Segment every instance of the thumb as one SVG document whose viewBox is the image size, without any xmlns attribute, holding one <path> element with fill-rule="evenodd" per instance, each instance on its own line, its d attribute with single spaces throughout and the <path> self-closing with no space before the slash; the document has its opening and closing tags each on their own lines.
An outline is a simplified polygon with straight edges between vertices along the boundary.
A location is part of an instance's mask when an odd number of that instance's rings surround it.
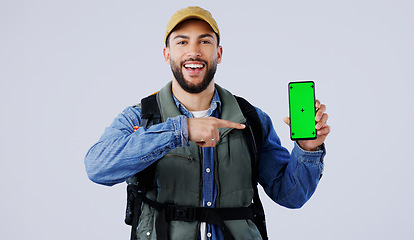
<svg viewBox="0 0 414 240">
<path fill-rule="evenodd" d="M 288 117 L 286 117 L 282 120 L 288 125 L 290 125 L 290 118 Z"/>
</svg>

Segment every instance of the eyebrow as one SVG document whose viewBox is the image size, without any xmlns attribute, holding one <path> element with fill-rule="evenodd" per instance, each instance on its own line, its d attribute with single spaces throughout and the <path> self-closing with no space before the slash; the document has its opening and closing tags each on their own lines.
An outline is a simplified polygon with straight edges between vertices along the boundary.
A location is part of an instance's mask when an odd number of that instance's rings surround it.
<svg viewBox="0 0 414 240">
<path fill-rule="evenodd" d="M 214 38 L 212 35 L 207 33 L 208 34 L 203 34 L 199 36 L 199 38 L 203 38 L 208 37 Z"/>
<path fill-rule="evenodd" d="M 178 38 L 189 39 L 189 37 L 185 35 L 178 35 L 174 37 L 174 40 Z"/>
<path fill-rule="evenodd" d="M 214 38 L 211 34 L 207 33 L 205 34 L 203 34 L 198 37 L 198 39 L 205 38 L 205 37 L 209 37 L 214 39 Z M 174 40 L 178 38 L 189 39 L 190 39 L 190 37 L 185 35 L 178 35 L 174 37 Z"/>
</svg>

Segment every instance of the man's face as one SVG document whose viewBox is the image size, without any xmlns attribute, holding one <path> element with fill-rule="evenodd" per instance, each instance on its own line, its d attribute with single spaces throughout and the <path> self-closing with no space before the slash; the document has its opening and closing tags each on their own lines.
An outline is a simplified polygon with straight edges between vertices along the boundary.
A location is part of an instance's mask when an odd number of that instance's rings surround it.
<svg viewBox="0 0 414 240">
<path fill-rule="evenodd" d="M 193 93 L 199 93 L 205 90 L 209 85 L 214 77 L 215 71 L 216 73 L 217 64 L 221 62 L 222 50 L 221 46 L 217 46 L 217 42 L 218 40 L 214 32 L 208 24 L 201 20 L 188 20 L 178 25 L 170 35 L 169 40 L 169 47 L 164 48 L 164 55 L 165 59 L 170 65 L 175 79 L 186 92 Z"/>
</svg>

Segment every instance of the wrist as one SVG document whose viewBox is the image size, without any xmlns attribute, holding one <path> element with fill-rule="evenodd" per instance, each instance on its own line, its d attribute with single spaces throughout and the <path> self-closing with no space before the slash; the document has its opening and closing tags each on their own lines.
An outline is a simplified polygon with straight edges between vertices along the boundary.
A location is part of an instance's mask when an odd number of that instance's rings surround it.
<svg viewBox="0 0 414 240">
<path fill-rule="evenodd" d="M 316 147 L 311 146 L 307 146 L 307 145 L 302 142 L 304 141 L 296 141 L 297 144 L 302 150 L 311 152 L 318 151 L 324 150 L 323 149 L 323 144 L 320 145 Z"/>
</svg>

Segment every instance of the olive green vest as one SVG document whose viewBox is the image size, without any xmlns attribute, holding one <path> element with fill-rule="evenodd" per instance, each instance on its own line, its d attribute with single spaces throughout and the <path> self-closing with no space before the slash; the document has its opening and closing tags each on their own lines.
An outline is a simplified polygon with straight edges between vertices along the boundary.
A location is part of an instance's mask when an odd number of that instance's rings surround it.
<svg viewBox="0 0 414 240">
<path fill-rule="evenodd" d="M 201 149 L 195 142 L 190 142 L 190 146 L 177 148 L 170 151 L 163 158 L 159 159 L 156 168 L 154 183 L 157 187 L 147 193 L 147 197 L 158 202 L 186 206 L 201 207 L 202 175 L 203 169 Z M 215 161 L 214 177 L 217 183 L 218 192 L 216 202 L 216 207 L 248 207 L 252 202 L 253 194 L 251 165 L 249 152 L 242 130 L 223 128 L 219 129 L 220 140 L 214 149 Z M 199 235 L 199 222 L 172 221 L 167 223 L 168 239 L 173 240 L 197 240 Z M 226 90 L 216 85 L 217 90 L 222 104 L 221 118 L 227 120 L 238 123 L 245 123 L 245 119 L 234 96 Z M 147 239 L 156 240 L 155 219 L 157 218 L 158 212 L 144 203 L 142 207 L 142 212 L 137 230 L 137 239 Z M 235 240 L 249 240 L 262 239 L 254 223 L 250 220 L 233 220 L 225 222 Z M 173 100 L 170 81 L 158 94 L 158 99 L 161 109 L 162 121 L 175 116 L 182 115 Z"/>
</svg>

